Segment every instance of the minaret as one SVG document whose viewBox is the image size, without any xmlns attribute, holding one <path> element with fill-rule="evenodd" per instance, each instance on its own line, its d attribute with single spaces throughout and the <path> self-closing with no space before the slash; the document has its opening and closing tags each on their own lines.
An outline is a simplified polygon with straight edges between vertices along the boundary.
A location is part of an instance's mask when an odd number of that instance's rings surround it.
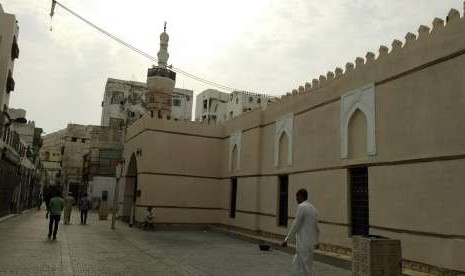
<svg viewBox="0 0 465 276">
<path fill-rule="evenodd" d="M 158 65 L 148 69 L 147 78 L 147 86 L 148 90 L 146 94 L 147 109 L 154 117 L 165 118 L 169 118 L 171 115 L 171 109 L 172 93 L 175 86 L 176 73 L 167 68 L 167 63 L 169 56 L 167 49 L 168 47 L 169 36 L 166 32 L 166 21 L 165 24 L 163 33 L 160 34 L 160 48 L 157 55 L 158 57 Z"/>
<path fill-rule="evenodd" d="M 169 57 L 169 54 L 167 50 L 168 46 L 169 37 L 167 33 L 166 32 L 166 23 L 165 21 L 164 27 L 164 31 L 160 36 L 160 48 L 157 54 L 158 60 L 158 66 L 164 68 L 166 68 L 167 64 L 167 61 Z"/>
</svg>

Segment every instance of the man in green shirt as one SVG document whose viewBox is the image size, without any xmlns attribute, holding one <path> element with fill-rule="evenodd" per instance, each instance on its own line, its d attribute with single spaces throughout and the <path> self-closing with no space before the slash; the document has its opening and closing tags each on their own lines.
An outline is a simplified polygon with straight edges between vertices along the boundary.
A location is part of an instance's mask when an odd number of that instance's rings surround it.
<svg viewBox="0 0 465 276">
<path fill-rule="evenodd" d="M 61 213 L 64 207 L 64 201 L 62 197 L 60 196 L 60 192 L 55 192 L 53 197 L 50 200 L 50 206 L 49 208 L 50 212 L 50 216 L 49 229 L 48 238 L 50 239 L 52 235 L 52 227 L 53 229 L 53 240 L 56 240 L 56 237 L 58 229 L 58 225 L 61 217 Z"/>
</svg>

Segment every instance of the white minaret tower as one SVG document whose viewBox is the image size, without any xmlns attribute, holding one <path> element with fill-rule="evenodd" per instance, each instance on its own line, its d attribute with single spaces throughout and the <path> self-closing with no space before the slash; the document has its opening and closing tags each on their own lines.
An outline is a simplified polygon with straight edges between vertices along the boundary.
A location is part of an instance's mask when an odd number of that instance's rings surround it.
<svg viewBox="0 0 465 276">
<path fill-rule="evenodd" d="M 167 50 L 168 46 L 169 38 L 168 34 L 166 32 L 166 22 L 165 20 L 164 27 L 164 32 L 160 34 L 160 48 L 157 54 L 158 60 L 158 66 L 162 68 L 166 68 L 168 59 L 169 58 L 169 54 Z"/>
<path fill-rule="evenodd" d="M 148 90 L 146 93 L 147 108 L 151 113 L 153 117 L 164 118 L 170 119 L 171 113 L 171 109 L 172 93 L 175 86 L 176 73 L 168 68 L 167 63 L 169 56 L 167 49 L 168 47 L 169 36 L 166 32 L 166 21 L 164 27 L 164 31 L 160 35 L 160 48 L 157 54 L 158 58 L 158 65 L 148 69 L 147 78 L 147 86 Z"/>
</svg>

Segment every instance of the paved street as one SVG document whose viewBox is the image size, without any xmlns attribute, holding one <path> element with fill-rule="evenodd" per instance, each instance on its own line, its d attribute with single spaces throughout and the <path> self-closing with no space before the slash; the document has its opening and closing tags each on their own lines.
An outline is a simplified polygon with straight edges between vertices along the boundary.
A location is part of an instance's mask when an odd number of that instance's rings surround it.
<svg viewBox="0 0 465 276">
<path fill-rule="evenodd" d="M 79 225 L 77 211 L 73 211 L 73 225 L 60 225 L 58 240 L 52 241 L 47 239 L 47 222 L 44 211 L 34 210 L 0 223 L 0 275 L 292 275 L 290 268 L 292 255 L 278 251 L 260 252 L 255 244 L 232 238 L 219 233 L 202 231 L 166 231 L 146 232 L 130 227 L 123 223 L 118 223 L 116 232 L 109 229 L 110 221 L 98 221 L 97 216 L 93 214 L 88 225 Z M 316 263 L 316 275 L 349 275 L 349 272 L 323 264 Z"/>
</svg>

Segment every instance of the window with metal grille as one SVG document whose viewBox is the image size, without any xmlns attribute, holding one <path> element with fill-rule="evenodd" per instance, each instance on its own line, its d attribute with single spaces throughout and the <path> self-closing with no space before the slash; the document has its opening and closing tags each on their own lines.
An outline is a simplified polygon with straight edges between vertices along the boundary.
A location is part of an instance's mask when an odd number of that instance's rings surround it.
<svg viewBox="0 0 465 276">
<path fill-rule="evenodd" d="M 113 91 L 111 95 L 111 98 L 110 103 L 113 104 L 121 104 L 122 101 L 124 101 L 124 93 L 120 91 Z"/>
<path fill-rule="evenodd" d="M 231 218 L 235 218 L 236 207 L 237 195 L 237 178 L 235 177 L 233 178 L 231 178 L 231 192 L 230 197 L 231 195 L 230 202 L 230 212 L 229 217 Z"/>
<path fill-rule="evenodd" d="M 181 100 L 177 98 L 174 98 L 173 101 L 172 105 L 175 106 L 181 106 Z"/>
<path fill-rule="evenodd" d="M 279 210 L 278 215 L 278 226 L 287 226 L 288 216 L 288 175 L 280 175 L 279 177 L 278 175 L 279 185 L 279 199 L 278 206 Z"/>
<path fill-rule="evenodd" d="M 368 181 L 368 167 L 360 167 L 356 168 L 349 169 L 350 184 L 351 208 L 351 235 L 369 235 L 369 216 Z"/>
</svg>

